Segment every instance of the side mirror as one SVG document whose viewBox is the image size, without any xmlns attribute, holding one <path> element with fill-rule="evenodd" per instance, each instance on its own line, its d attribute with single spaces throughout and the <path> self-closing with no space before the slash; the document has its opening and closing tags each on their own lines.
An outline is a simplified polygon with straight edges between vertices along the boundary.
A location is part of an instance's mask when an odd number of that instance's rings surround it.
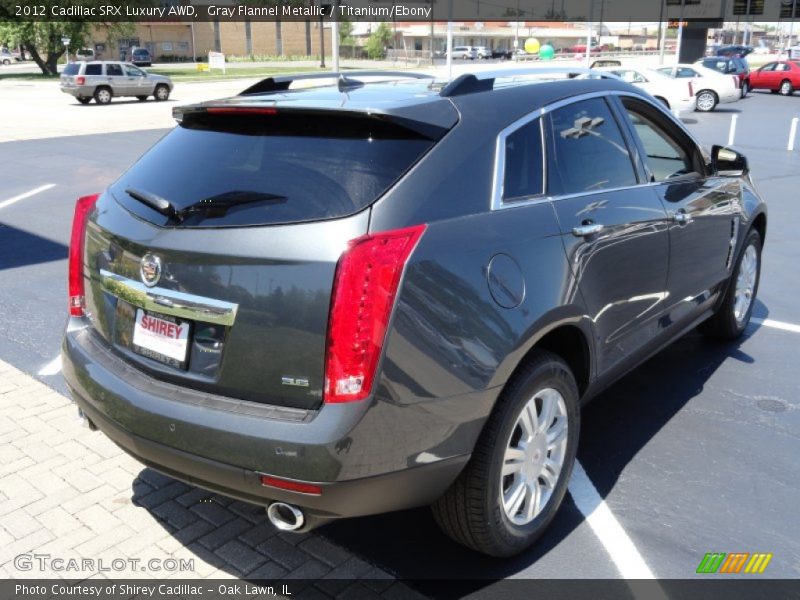
<svg viewBox="0 0 800 600">
<path fill-rule="evenodd" d="M 714 173 L 724 176 L 737 177 L 744 176 L 749 173 L 749 169 L 748 162 L 745 156 L 732 149 L 717 145 L 712 146 L 712 160 L 711 165 Z"/>
</svg>

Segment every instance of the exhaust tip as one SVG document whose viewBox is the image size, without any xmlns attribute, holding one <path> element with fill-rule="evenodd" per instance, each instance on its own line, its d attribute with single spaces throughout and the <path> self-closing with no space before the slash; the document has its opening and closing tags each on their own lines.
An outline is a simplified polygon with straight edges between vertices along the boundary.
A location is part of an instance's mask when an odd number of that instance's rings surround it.
<svg viewBox="0 0 800 600">
<path fill-rule="evenodd" d="M 267 509 L 267 516 L 271 523 L 277 528 L 283 531 L 294 531 L 300 528 L 304 525 L 305 521 L 304 515 L 300 509 L 291 505 L 281 502 L 273 502 Z"/>
<path fill-rule="evenodd" d="M 96 426 L 83 411 L 82 409 L 78 408 L 78 414 L 79 418 L 82 422 L 83 426 L 88 428 L 91 431 L 98 431 Z"/>
</svg>

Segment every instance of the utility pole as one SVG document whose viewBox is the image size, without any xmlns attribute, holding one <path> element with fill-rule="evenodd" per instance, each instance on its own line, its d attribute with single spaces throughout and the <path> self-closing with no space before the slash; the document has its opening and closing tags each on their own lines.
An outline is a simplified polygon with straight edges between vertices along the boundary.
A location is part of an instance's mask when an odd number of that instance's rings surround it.
<svg viewBox="0 0 800 600">
<path fill-rule="evenodd" d="M 324 29 L 324 8 L 322 4 L 322 0 L 320 0 L 320 4 L 321 12 L 319 24 L 320 34 L 320 68 L 326 68 L 325 61 Z"/>
<path fill-rule="evenodd" d="M 792 47 L 792 42 L 793 30 L 795 18 L 797 14 L 797 0 L 793 0 L 792 8 L 792 12 L 791 16 L 790 21 L 789 35 L 787 45 L 787 49 Z"/>
<path fill-rule="evenodd" d="M 339 39 L 338 14 L 337 16 L 338 8 L 338 0 L 334 0 L 333 6 L 332 25 L 332 58 L 333 64 L 332 66 L 333 72 L 339 72 Z"/>
<path fill-rule="evenodd" d="M 666 0 L 661 0 L 659 23 L 659 47 L 660 55 L 659 64 L 663 66 L 665 57 L 666 35 L 667 28 L 666 28 L 664 20 L 664 16 L 665 4 Z"/>
</svg>

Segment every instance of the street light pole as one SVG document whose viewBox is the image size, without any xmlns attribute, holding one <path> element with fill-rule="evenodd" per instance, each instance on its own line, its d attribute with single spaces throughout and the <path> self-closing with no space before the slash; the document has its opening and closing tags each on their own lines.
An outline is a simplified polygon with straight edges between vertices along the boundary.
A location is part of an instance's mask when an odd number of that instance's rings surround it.
<svg viewBox="0 0 800 600">
<path fill-rule="evenodd" d="M 71 38 L 65 36 L 61 38 L 61 40 L 65 48 L 65 64 L 66 66 L 69 62 L 69 56 L 68 47 L 71 40 Z"/>
</svg>

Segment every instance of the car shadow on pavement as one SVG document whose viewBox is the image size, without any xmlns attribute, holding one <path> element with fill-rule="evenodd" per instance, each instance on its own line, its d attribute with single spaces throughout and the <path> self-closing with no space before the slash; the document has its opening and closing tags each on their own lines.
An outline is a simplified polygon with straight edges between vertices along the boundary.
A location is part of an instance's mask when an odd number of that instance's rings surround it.
<svg viewBox="0 0 800 600">
<path fill-rule="evenodd" d="M 68 254 L 68 247 L 37 235 L 0 222 L 0 237 L 3 241 L 3 250 L 0 259 L 0 270 L 21 267 L 65 259 Z"/>
<path fill-rule="evenodd" d="M 519 574 L 548 554 L 586 521 L 568 494 L 549 528 L 531 549 L 518 556 L 504 559 L 489 558 L 456 544 L 439 531 L 428 508 L 336 521 L 310 533 L 292 534 L 278 531 L 267 521 L 263 507 L 240 502 L 175 480 L 146 467 L 133 483 L 133 504 L 146 508 L 177 541 L 210 566 L 248 580 L 290 577 L 304 579 L 305 583 L 334 596 L 357 584 L 379 594 L 393 584 L 387 575 L 409 582 L 415 590 L 430 597 L 459 597 L 482 589 L 495 581 Z M 719 342 L 691 332 L 624 377 L 583 409 L 578 459 L 602 498 L 608 496 L 626 466 L 687 403 L 700 394 L 709 378 L 728 359 L 750 364 L 755 360 L 739 348 L 760 327 L 753 323 L 739 342 Z M 764 319 L 769 311 L 758 301 L 753 315 Z"/>
</svg>

